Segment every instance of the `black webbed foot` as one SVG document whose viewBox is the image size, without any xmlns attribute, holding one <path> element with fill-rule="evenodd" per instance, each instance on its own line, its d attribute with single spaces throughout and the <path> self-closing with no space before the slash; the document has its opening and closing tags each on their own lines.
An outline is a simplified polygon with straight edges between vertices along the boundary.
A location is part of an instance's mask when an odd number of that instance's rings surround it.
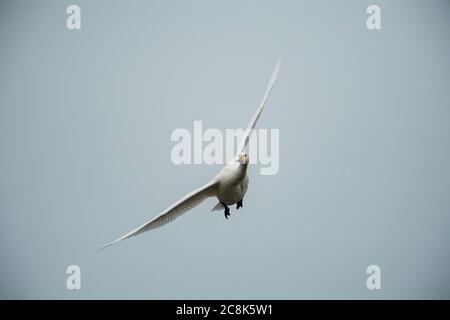
<svg viewBox="0 0 450 320">
<path fill-rule="evenodd" d="M 228 220 L 228 216 L 230 216 L 230 210 L 229 208 L 225 203 L 221 202 L 221 203 L 225 208 L 224 214 L 226 219 Z"/>
<path fill-rule="evenodd" d="M 243 207 L 243 200 L 241 200 L 237 202 L 236 208 L 237 210 L 242 207 Z"/>
</svg>

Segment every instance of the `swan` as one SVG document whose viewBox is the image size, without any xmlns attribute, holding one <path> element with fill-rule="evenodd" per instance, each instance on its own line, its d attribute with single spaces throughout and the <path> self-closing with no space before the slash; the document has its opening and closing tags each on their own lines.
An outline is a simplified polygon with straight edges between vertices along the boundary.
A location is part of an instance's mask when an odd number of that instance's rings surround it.
<svg viewBox="0 0 450 320">
<path fill-rule="evenodd" d="M 253 132 L 257 122 L 267 102 L 270 93 L 275 82 L 281 67 L 281 59 L 276 63 L 261 103 L 248 124 L 243 136 L 238 147 L 237 154 L 214 178 L 207 183 L 189 193 L 174 203 L 158 215 L 149 221 L 125 234 L 119 238 L 102 246 L 101 248 L 106 248 L 121 241 L 140 234 L 150 230 L 158 228 L 172 221 L 181 215 L 199 204 L 206 199 L 212 197 L 216 197 L 218 202 L 211 211 L 218 210 L 224 210 L 224 215 L 227 220 L 230 215 L 230 206 L 236 204 L 236 209 L 243 207 L 243 200 L 248 188 L 249 182 L 249 178 L 247 174 L 247 169 L 249 162 L 245 149 L 249 142 L 250 137 Z"/>
</svg>

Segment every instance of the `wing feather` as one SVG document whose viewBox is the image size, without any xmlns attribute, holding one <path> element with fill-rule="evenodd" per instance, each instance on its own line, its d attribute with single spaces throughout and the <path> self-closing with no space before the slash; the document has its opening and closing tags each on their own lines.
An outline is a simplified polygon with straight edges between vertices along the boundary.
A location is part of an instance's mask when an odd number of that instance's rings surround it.
<svg viewBox="0 0 450 320">
<path fill-rule="evenodd" d="M 263 110 L 266 104 L 271 91 L 274 84 L 276 80 L 281 67 L 282 63 L 280 59 L 275 66 L 264 95 L 262 100 L 257 110 L 253 116 L 248 124 L 246 131 L 245 131 L 238 149 L 238 155 L 243 152 L 244 152 L 245 148 L 248 144 L 250 137 Z"/>
<path fill-rule="evenodd" d="M 110 246 L 128 238 L 135 236 L 152 229 L 158 228 L 172 221 L 182 214 L 198 205 L 207 198 L 216 195 L 217 182 L 214 180 L 187 194 L 154 218 L 137 228 L 132 230 L 116 240 L 105 244 L 102 248 Z"/>
</svg>

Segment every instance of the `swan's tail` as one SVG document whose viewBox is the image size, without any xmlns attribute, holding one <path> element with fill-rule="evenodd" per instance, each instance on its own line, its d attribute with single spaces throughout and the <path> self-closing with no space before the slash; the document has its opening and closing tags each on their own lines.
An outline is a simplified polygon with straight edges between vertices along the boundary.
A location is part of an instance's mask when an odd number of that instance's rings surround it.
<svg viewBox="0 0 450 320">
<path fill-rule="evenodd" d="M 220 211 L 225 209 L 225 208 L 221 202 L 217 203 L 211 210 L 212 211 Z"/>
</svg>

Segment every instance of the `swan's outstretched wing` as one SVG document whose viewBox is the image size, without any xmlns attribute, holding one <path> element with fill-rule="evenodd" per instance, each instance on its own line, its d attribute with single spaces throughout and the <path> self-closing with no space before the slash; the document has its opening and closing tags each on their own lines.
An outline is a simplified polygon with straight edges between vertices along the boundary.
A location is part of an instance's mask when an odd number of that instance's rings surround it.
<svg viewBox="0 0 450 320">
<path fill-rule="evenodd" d="M 243 152 L 248 143 L 253 130 L 255 127 L 256 123 L 260 116 L 268 99 L 270 93 L 280 70 L 281 66 L 281 60 L 276 64 L 271 77 L 269 83 L 259 107 L 253 116 L 249 123 L 240 143 L 238 150 L 238 155 Z"/>
<path fill-rule="evenodd" d="M 189 193 L 165 210 L 159 215 L 148 222 L 124 235 L 116 240 L 106 244 L 101 248 L 104 248 L 117 243 L 123 240 L 137 235 L 152 229 L 157 228 L 173 220 L 185 212 L 193 208 L 209 197 L 215 196 L 217 192 L 217 181 L 213 180 L 212 181 L 197 189 Z"/>
</svg>

